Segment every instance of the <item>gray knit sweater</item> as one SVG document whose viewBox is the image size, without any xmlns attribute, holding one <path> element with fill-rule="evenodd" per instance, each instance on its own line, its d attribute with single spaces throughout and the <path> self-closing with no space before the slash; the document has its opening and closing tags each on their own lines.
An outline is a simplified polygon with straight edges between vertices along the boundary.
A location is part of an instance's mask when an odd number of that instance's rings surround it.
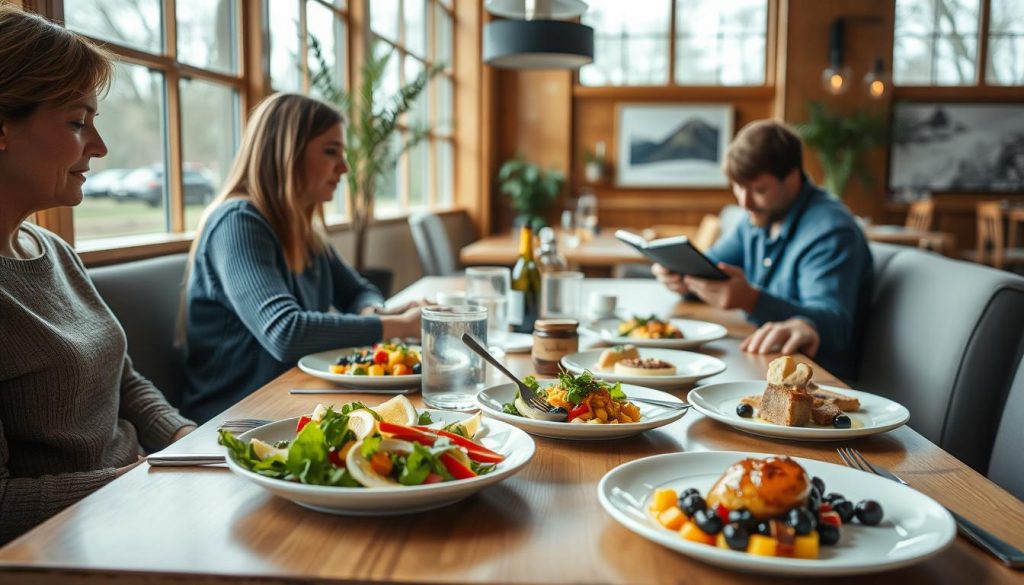
<svg viewBox="0 0 1024 585">
<path fill-rule="evenodd" d="M 126 352 L 125 333 L 93 286 L 77 254 L 57 236 L 40 228 L 23 224 L 39 243 L 44 253 L 35 259 L 21 260 L 0 256 L 0 543 L 6 542 L 114 479 L 116 468 L 135 462 L 143 448 L 151 450 L 166 447 L 175 432 L 191 423 L 177 412 L 154 386 L 134 370 Z"/>
</svg>

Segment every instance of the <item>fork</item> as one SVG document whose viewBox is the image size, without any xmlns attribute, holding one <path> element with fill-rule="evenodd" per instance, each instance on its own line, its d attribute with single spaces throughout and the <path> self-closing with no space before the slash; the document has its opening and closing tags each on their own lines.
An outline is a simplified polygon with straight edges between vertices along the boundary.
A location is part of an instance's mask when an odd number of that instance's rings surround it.
<svg viewBox="0 0 1024 585">
<path fill-rule="evenodd" d="M 633 402 L 638 402 L 652 405 L 674 410 L 688 410 L 692 405 L 682 403 L 659 400 L 655 399 L 631 397 L 627 396 L 626 400 Z"/>
<path fill-rule="evenodd" d="M 970 541 L 984 549 L 998 558 L 1007 566 L 1013 568 L 1024 568 L 1024 553 L 968 520 L 950 509 L 946 508 L 954 518 L 961 534 Z M 898 476 L 883 467 L 871 464 L 856 448 L 845 447 L 837 449 L 839 456 L 847 466 L 878 475 L 909 487 L 908 483 Z"/>
<path fill-rule="evenodd" d="M 256 428 L 270 423 L 275 421 L 266 419 L 250 418 L 243 418 L 241 419 L 236 419 L 223 421 L 218 427 L 218 430 L 226 430 L 233 433 L 242 432 Z"/>
<path fill-rule="evenodd" d="M 544 420 L 555 422 L 567 421 L 568 412 L 563 408 L 553 406 L 539 397 L 533 389 L 521 381 L 501 364 L 474 336 L 468 333 L 464 333 L 461 339 L 467 346 L 495 367 L 518 386 L 520 396 L 527 404 L 545 415 Z"/>
</svg>

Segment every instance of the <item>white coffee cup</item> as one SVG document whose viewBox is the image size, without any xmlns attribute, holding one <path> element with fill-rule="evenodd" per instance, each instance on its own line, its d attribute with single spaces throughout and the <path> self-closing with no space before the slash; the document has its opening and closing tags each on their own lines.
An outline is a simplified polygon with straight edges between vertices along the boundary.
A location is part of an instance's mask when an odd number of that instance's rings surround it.
<svg viewBox="0 0 1024 585">
<path fill-rule="evenodd" d="M 599 319 L 615 316 L 617 304 L 617 295 L 600 292 L 593 292 L 590 297 L 590 302 L 589 309 L 592 317 Z"/>
</svg>

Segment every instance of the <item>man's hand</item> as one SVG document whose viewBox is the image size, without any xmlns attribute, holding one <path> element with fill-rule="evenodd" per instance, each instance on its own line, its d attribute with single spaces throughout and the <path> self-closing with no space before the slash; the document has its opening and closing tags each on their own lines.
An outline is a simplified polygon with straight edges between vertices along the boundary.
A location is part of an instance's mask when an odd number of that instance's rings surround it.
<svg viewBox="0 0 1024 585">
<path fill-rule="evenodd" d="M 670 290 L 683 295 L 687 294 L 688 290 L 683 281 L 684 277 L 677 273 L 671 271 L 658 263 L 652 264 L 652 273 L 656 278 L 660 282 Z"/>
<path fill-rule="evenodd" d="M 682 277 L 685 288 L 699 297 L 709 305 L 724 309 L 741 309 L 749 313 L 753 311 L 759 296 L 759 290 L 748 284 L 742 269 L 719 262 L 717 267 L 730 277 L 726 280 L 715 280 L 686 276 Z"/>
<path fill-rule="evenodd" d="M 820 336 L 814 327 L 806 321 L 798 318 L 793 318 L 780 322 L 768 322 L 763 325 L 740 344 L 740 350 L 758 354 L 779 353 L 786 355 L 792 354 L 798 351 L 809 357 L 813 357 L 817 352 L 820 346 Z"/>
</svg>

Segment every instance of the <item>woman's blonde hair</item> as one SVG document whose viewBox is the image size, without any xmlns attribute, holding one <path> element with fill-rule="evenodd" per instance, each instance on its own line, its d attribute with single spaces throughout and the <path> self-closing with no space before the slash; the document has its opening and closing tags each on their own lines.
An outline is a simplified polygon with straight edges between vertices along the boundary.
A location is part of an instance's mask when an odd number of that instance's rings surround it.
<svg viewBox="0 0 1024 585">
<path fill-rule="evenodd" d="M 325 248 L 323 207 L 304 208 L 299 201 L 303 188 L 302 161 L 311 140 L 343 122 L 343 117 L 335 108 L 321 101 L 298 94 L 278 93 L 268 97 L 253 110 L 238 153 L 222 189 L 202 217 L 192 245 L 193 257 L 207 219 L 218 206 L 229 198 L 242 195 L 247 197 L 271 225 L 282 246 L 289 268 L 297 274 L 305 269 L 312 254 L 321 253 Z"/>
<path fill-rule="evenodd" d="M 85 96 L 101 94 L 109 87 L 113 74 L 113 62 L 110 54 L 86 39 L 39 16 L 27 13 L 10 5 L 0 5 L 0 119 L 19 120 L 31 115 L 38 106 L 44 103 L 63 105 Z"/>
</svg>

